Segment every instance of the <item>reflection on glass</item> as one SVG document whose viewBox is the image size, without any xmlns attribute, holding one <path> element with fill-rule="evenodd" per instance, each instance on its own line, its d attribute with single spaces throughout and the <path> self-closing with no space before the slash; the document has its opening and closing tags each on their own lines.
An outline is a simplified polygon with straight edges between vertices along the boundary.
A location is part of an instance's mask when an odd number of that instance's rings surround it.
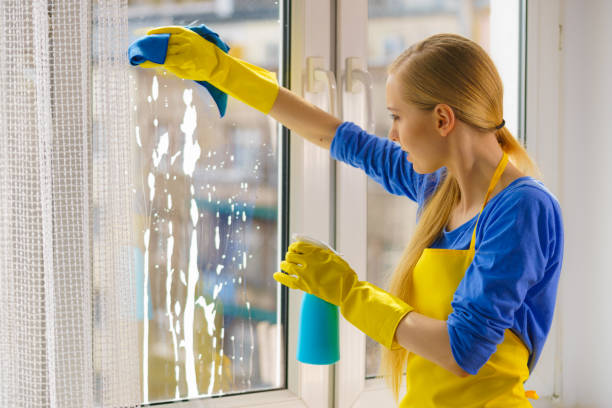
<svg viewBox="0 0 612 408">
<path fill-rule="evenodd" d="M 206 90 L 195 82 L 179 79 L 162 70 L 130 68 L 130 91 L 134 128 L 130 136 L 133 141 L 133 248 L 140 299 L 138 313 L 141 322 L 142 394 L 146 403 L 284 387 L 285 378 L 278 306 L 277 283 L 270 277 L 277 268 L 278 248 L 278 157 L 276 125 L 267 117 L 230 97 L 225 118 L 220 119 L 216 106 Z M 129 1 L 130 42 L 145 34 L 148 28 L 169 25 L 206 25 L 217 32 L 231 47 L 230 53 L 278 73 L 281 33 L 278 2 L 180 1 L 173 2 Z"/>
<path fill-rule="evenodd" d="M 386 108 L 385 93 L 386 71 L 388 65 L 404 50 L 414 43 L 434 34 L 444 32 L 460 34 L 477 42 L 489 52 L 490 37 L 489 30 L 490 12 L 491 6 L 489 0 L 422 0 L 418 1 L 406 0 L 395 1 L 387 0 L 368 0 L 369 21 L 368 26 L 368 68 L 374 83 L 374 101 L 376 124 L 376 135 L 386 138 L 391 124 Z M 416 204 L 405 197 L 393 196 L 388 193 L 377 183 L 368 178 L 368 241 L 367 268 L 368 280 L 381 287 L 385 286 L 413 232 L 416 224 Z M 372 378 L 378 375 L 380 360 L 380 345 L 367 336 L 366 341 L 366 378 Z"/>
</svg>

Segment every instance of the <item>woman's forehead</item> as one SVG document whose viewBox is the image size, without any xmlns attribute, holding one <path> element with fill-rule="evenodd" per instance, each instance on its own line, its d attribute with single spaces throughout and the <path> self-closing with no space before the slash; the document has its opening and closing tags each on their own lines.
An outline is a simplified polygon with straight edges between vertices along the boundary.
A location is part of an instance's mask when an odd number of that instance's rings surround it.
<svg viewBox="0 0 612 408">
<path fill-rule="evenodd" d="M 387 108 L 391 110 L 401 110 L 406 108 L 406 102 L 402 99 L 401 88 L 396 80 L 389 80 L 388 78 L 386 89 L 386 98 Z"/>
</svg>

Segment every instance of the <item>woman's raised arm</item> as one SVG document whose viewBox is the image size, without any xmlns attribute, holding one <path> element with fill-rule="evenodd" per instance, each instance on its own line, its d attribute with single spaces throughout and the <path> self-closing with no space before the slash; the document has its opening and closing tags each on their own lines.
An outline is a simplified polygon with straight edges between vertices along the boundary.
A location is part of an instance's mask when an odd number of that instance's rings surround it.
<svg viewBox="0 0 612 408">
<path fill-rule="evenodd" d="M 307 140 L 323 148 L 329 149 L 337 128 L 342 122 L 341 120 L 310 103 L 286 88 L 280 87 L 277 97 L 269 113 L 269 115 L 276 119 L 286 127 L 303 137 Z"/>
<path fill-rule="evenodd" d="M 320 109 L 289 90 L 278 85 L 276 74 L 227 54 L 227 48 L 221 49 L 220 45 L 226 45 L 217 37 L 218 43 L 206 38 L 200 32 L 216 34 L 204 26 L 195 27 L 165 26 L 149 30 L 146 37 L 139 39 L 130 46 L 130 62 L 143 68 L 152 68 L 163 67 L 180 78 L 207 82 L 223 92 L 271 116 L 288 128 L 316 145 L 329 149 L 337 128 L 343 121 Z M 166 35 L 170 37 L 162 37 L 167 43 L 167 48 L 162 64 L 152 61 L 153 57 L 148 51 L 151 47 L 150 41 L 158 39 L 153 35 Z"/>
</svg>

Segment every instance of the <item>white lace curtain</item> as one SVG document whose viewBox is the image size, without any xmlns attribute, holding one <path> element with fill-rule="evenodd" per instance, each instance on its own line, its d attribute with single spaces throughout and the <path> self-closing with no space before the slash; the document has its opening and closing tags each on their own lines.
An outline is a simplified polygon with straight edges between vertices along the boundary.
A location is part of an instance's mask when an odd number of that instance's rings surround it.
<svg viewBox="0 0 612 408">
<path fill-rule="evenodd" d="M 129 108 L 127 78 L 127 0 L 25 0 L 1 0 L 0 5 L 0 379 L 0 407 L 130 407 L 139 405 L 141 379 L 133 267 L 129 233 Z"/>
</svg>

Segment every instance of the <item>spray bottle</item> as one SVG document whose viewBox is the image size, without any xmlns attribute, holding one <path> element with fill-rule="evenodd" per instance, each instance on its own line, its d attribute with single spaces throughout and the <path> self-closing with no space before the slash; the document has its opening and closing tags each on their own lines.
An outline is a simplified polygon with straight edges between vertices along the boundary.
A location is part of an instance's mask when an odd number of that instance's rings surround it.
<svg viewBox="0 0 612 408">
<path fill-rule="evenodd" d="M 327 365 L 335 363 L 340 360 L 339 349 L 339 314 L 338 307 L 315 296 L 305 292 L 301 304 L 297 350 L 297 360 L 303 363 L 319 365 Z M 306 242 L 329 250 L 340 256 L 335 250 L 325 243 L 310 237 L 299 234 L 293 234 L 293 240 Z"/>
</svg>

